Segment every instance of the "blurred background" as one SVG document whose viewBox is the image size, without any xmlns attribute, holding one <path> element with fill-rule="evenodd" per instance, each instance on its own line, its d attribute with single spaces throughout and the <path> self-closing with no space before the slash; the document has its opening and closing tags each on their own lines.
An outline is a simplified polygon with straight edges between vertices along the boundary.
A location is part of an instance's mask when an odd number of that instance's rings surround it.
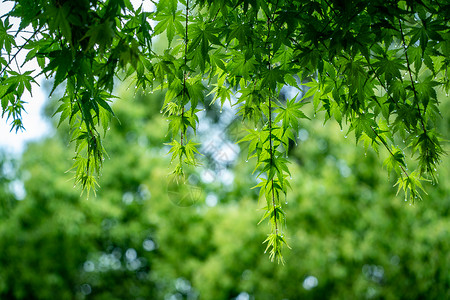
<svg viewBox="0 0 450 300">
<path fill-rule="evenodd" d="M 46 137 L 26 144 L 22 153 L 16 154 L 2 150 L 0 156 L 0 299 L 237 299 L 450 299 L 450 199 L 449 160 L 446 156 L 439 169 L 440 181 L 435 187 L 427 183 L 425 199 L 410 206 L 392 185 L 396 182 L 381 165 L 386 155 L 382 150 L 379 158 L 372 150 L 356 145 L 353 135 L 348 137 L 333 120 L 323 125 L 323 116 L 304 111 L 313 121 L 305 121 L 289 154 L 292 186 L 285 205 L 287 217 L 286 236 L 291 249 L 284 250 L 285 265 L 271 263 L 262 243 L 270 229 L 266 223 L 257 224 L 262 215 L 257 190 L 250 188 L 258 183 L 253 171 L 255 160 L 247 160 L 246 145 L 235 144 L 248 126 L 234 116 L 233 108 L 205 104 L 196 139 L 201 142 L 202 166 L 190 172 L 188 184 L 181 186 L 172 184 L 167 176 L 172 171 L 168 153 L 167 123 L 160 112 L 164 94 L 136 92 L 125 82 L 117 91 L 121 98 L 113 106 L 120 123 L 115 119 L 103 142 L 109 157 L 105 162 L 97 195 L 88 198 L 75 188 L 70 169 L 74 152 L 65 123 L 55 130 L 59 116 L 47 120 L 50 128 Z M 441 106 L 444 118 L 440 120 L 441 132 L 448 132 L 450 104 L 447 96 Z M 57 108 L 56 96 L 46 102 L 45 115 L 49 118 Z"/>
</svg>

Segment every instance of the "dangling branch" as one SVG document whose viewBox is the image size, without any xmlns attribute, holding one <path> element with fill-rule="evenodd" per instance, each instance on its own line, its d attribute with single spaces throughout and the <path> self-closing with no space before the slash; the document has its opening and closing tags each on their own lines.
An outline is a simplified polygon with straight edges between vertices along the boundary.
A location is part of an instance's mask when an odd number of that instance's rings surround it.
<svg viewBox="0 0 450 300">
<path fill-rule="evenodd" d="M 274 165 L 273 150 L 272 127 L 272 104 L 271 97 L 272 91 L 270 86 L 269 88 L 269 96 L 268 100 L 269 112 L 269 121 L 268 119 L 269 125 L 269 138 L 270 160 L 270 167 L 272 168 Z M 274 180 L 275 179 L 271 178 L 271 184 L 272 204 L 274 213 L 275 225 L 275 231 L 278 236 L 277 212 L 276 209 L 276 204 L 274 190 Z M 268 33 L 267 37 L 266 42 L 268 49 L 268 67 L 269 73 L 271 70 L 271 50 L 270 43 L 267 43 L 270 37 L 271 23 L 271 19 L 269 15 L 268 22 Z"/>
<path fill-rule="evenodd" d="M 181 136 L 180 140 L 181 148 L 183 145 L 184 125 L 183 121 L 185 108 L 183 103 L 186 96 L 186 87 L 187 67 L 187 63 L 188 43 L 188 24 L 189 4 L 189 0 L 186 0 L 186 5 L 185 32 L 185 46 L 184 61 L 185 67 L 184 65 L 183 78 L 183 85 L 182 100 L 181 104 L 182 108 L 181 117 L 181 125 L 182 123 L 181 130 Z"/>
<path fill-rule="evenodd" d="M 425 167 L 421 161 L 420 166 L 420 173 L 424 172 L 428 172 L 431 177 L 433 183 L 437 181 L 437 179 L 434 166 L 438 163 L 439 159 L 439 155 L 442 151 L 439 144 L 434 141 L 433 140 L 428 133 L 424 119 L 425 114 L 426 110 L 426 106 L 424 104 L 423 111 L 423 116 L 420 106 L 419 101 L 419 97 L 412 74 L 411 66 L 408 55 L 407 51 L 407 47 L 403 30 L 401 21 L 399 18 L 399 24 L 400 30 L 407 66 L 408 71 L 411 82 L 411 86 L 414 94 L 414 101 L 416 105 L 419 116 L 418 116 L 423 133 L 424 137 L 427 141 L 422 141 L 421 144 L 422 148 L 419 155 L 425 159 Z M 419 144 L 420 140 L 416 143 Z"/>
<path fill-rule="evenodd" d="M 278 220 L 277 201 L 275 193 L 275 189 L 274 178 L 270 178 L 271 200 L 272 207 L 273 213 L 273 220 L 275 235 L 272 246 L 273 247 L 271 255 L 272 258 L 279 255 L 280 253 L 279 234 Z M 270 165 L 268 171 L 270 175 L 274 166 L 274 154 L 272 119 L 272 89 L 269 84 L 268 109 L 268 115 L 269 137 Z M 272 69 L 271 62 L 272 57 L 272 53 L 270 41 L 270 37 L 272 22 L 273 21 L 272 17 L 277 8 L 278 0 L 273 11 L 272 15 L 267 14 L 267 21 L 268 31 L 265 43 L 268 51 L 268 66 L 269 74 Z M 270 247 L 270 241 L 269 244 Z"/>
<path fill-rule="evenodd" d="M 271 95 L 270 97 L 271 91 L 269 87 L 269 98 L 268 102 L 269 106 L 269 134 L 270 154 L 270 165 L 271 169 L 274 166 L 273 151 L 272 126 L 272 118 Z M 274 212 L 275 224 L 275 231 L 278 236 L 277 214 L 276 208 L 276 204 L 274 190 L 274 180 L 275 179 L 271 178 L 271 184 L 272 200 L 272 204 Z M 269 72 L 270 70 L 270 60 L 269 62 Z"/>
</svg>

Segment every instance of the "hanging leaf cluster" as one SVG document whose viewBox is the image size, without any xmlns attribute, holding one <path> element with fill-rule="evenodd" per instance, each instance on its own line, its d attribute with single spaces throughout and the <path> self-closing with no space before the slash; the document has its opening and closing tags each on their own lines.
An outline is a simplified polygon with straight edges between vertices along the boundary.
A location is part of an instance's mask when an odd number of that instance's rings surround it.
<svg viewBox="0 0 450 300">
<path fill-rule="evenodd" d="M 228 100 L 243 120 L 255 125 L 240 142 L 247 143 L 248 158 L 254 158 L 260 196 L 265 211 L 261 221 L 267 220 L 272 227 L 265 242 L 271 258 L 282 262 L 281 249 L 287 243 L 283 232 L 286 224 L 284 206 L 290 178 L 288 154 L 289 144 L 295 141 L 302 123 L 309 119 L 302 107 L 309 104 L 315 112 L 324 112 L 325 120 L 333 119 L 367 147 L 372 147 L 377 153 L 382 147 L 390 154 L 384 163 L 388 172 L 396 174 L 398 190 L 405 195 L 405 199 L 413 202 L 423 194 L 423 180 L 437 181 L 436 167 L 444 153 L 441 134 L 435 128 L 441 116 L 439 103 L 448 99 L 450 58 L 450 4 L 447 0 L 368 1 L 316 0 L 312 1 L 282 0 L 161 0 L 154 3 L 154 11 L 146 11 L 129 0 L 36 0 L 16 0 L 11 10 L 0 19 L 0 96 L 3 116 L 11 121 L 11 130 L 23 129 L 22 114 L 26 106 L 21 99 L 25 90 L 29 91 L 40 74 L 53 79 L 52 95 L 58 86 L 65 88 L 57 111 L 60 121 L 69 123 L 75 149 L 74 164 L 75 182 L 88 190 L 95 190 L 106 151 L 102 145 L 102 139 L 115 115 L 110 105 L 115 81 L 133 77 L 136 87 L 144 91 L 165 90 L 165 100 L 161 111 L 169 121 L 170 145 L 175 177 L 183 179 L 185 165 L 196 166 L 199 153 L 195 138 L 199 108 L 208 94 L 222 106 Z M 285 100 L 280 96 L 284 87 L 296 88 L 300 96 Z M 167 40 L 167 49 L 156 52 L 152 45 L 156 38 Z M 406 162 L 407 156 L 415 159 L 418 167 L 410 172 Z M 27 61 L 35 61 L 40 70 L 26 70 Z M 15 29 L 10 22 L 13 17 L 20 18 L 20 25 Z M 15 37 L 27 32 L 27 38 L 22 41 Z M 26 53 L 24 61 L 18 61 L 21 52 Z"/>
</svg>

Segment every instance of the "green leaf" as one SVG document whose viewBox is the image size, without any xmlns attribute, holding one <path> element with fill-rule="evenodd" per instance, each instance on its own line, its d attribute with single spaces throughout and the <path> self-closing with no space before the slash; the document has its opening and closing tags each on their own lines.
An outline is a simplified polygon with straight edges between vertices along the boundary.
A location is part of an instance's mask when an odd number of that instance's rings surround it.
<svg viewBox="0 0 450 300">
<path fill-rule="evenodd" d="M 65 38 L 67 42 L 72 43 L 72 32 L 70 24 L 68 20 L 69 12 L 70 14 L 69 8 L 70 10 L 68 3 L 63 4 L 65 5 L 59 6 L 47 6 L 48 10 L 46 15 L 50 18 L 49 25 L 50 30 L 55 31 L 59 29 Z"/>
<path fill-rule="evenodd" d="M 406 68 L 402 60 L 398 58 L 392 58 L 384 57 L 373 64 L 377 67 L 377 72 L 379 76 L 384 76 L 386 81 L 389 82 L 396 79 L 401 79 L 401 70 L 406 70 Z"/>
<path fill-rule="evenodd" d="M 64 97 L 59 100 L 62 103 L 55 112 L 52 116 L 52 117 L 56 115 L 57 113 L 61 113 L 59 122 L 58 123 L 57 127 L 59 127 L 63 121 L 69 117 L 71 113 L 72 110 L 71 109 L 70 99 L 68 97 Z"/>
<path fill-rule="evenodd" d="M 285 74 L 284 79 L 285 82 L 289 85 L 293 87 L 296 87 L 297 89 L 301 89 L 300 88 L 297 83 L 297 81 L 292 75 L 288 73 L 289 74 Z"/>
<path fill-rule="evenodd" d="M 389 174 L 392 170 L 394 170 L 399 174 L 401 175 L 401 168 L 406 168 L 403 151 L 397 148 L 393 147 L 390 150 L 391 155 L 390 155 L 385 159 L 384 164 Z"/>
<path fill-rule="evenodd" d="M 299 129 L 299 119 L 310 119 L 299 109 L 307 103 L 301 102 L 296 102 L 297 95 L 286 102 L 286 108 L 280 107 L 273 112 L 277 114 L 274 122 L 276 123 L 282 121 L 283 128 L 285 132 L 288 128 L 292 128 L 296 131 L 300 130 Z"/>
<path fill-rule="evenodd" d="M 114 30 L 114 22 L 110 18 L 101 23 L 92 25 L 86 33 L 82 40 L 88 38 L 89 42 L 88 43 L 87 50 L 91 49 L 95 45 L 99 45 L 99 52 L 102 53 L 110 46 L 115 35 Z"/>
<path fill-rule="evenodd" d="M 110 105 L 101 97 L 99 97 L 95 98 L 95 99 L 99 105 L 105 109 L 107 111 L 113 116 L 115 117 L 115 115 Z"/>
<path fill-rule="evenodd" d="M 421 102 L 425 109 L 427 108 L 429 102 L 432 101 L 436 101 L 437 99 L 437 95 L 436 91 L 434 87 L 439 85 L 439 83 L 433 80 L 431 75 L 424 80 L 415 84 L 415 88 L 419 98 L 418 100 Z"/>
<path fill-rule="evenodd" d="M 45 67 L 44 72 L 54 72 L 56 69 L 53 86 L 50 95 L 51 95 L 58 86 L 65 80 L 68 73 L 72 66 L 73 61 L 71 52 L 66 48 L 64 48 L 61 50 L 54 51 L 49 54 L 50 60 L 49 64 Z"/>
<path fill-rule="evenodd" d="M 8 30 L 10 30 L 13 25 L 11 24 L 10 26 L 9 21 L 9 20 L 7 17 L 4 22 L 0 19 L 0 49 L 3 49 L 3 46 L 7 52 L 7 53 L 11 53 L 12 46 L 17 47 L 15 40 L 13 35 L 8 34 Z M 6 65 L 6 62 L 2 64 Z"/>
</svg>

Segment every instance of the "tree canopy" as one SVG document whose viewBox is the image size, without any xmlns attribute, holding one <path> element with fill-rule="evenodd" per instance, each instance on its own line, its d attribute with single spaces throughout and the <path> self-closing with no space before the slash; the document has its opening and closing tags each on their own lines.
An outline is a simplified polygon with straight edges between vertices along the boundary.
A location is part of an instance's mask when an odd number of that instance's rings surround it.
<svg viewBox="0 0 450 300">
<path fill-rule="evenodd" d="M 290 186 L 289 145 L 296 142 L 300 125 L 312 117 L 304 113 L 307 106 L 312 106 L 314 114 L 324 111 L 324 121 L 335 119 L 346 133 L 354 133 L 355 139 L 378 152 L 381 147 L 390 154 L 384 163 L 388 172 L 396 173 L 398 190 L 403 192 L 406 200 L 413 202 L 422 196 L 424 180 L 437 181 L 436 168 L 443 154 L 441 133 L 435 128 L 441 117 L 439 104 L 448 94 L 450 87 L 448 76 L 450 58 L 450 4 L 445 0 L 403 1 L 350 1 L 334 0 L 300 1 L 274 0 L 268 1 L 231 0 L 162 0 L 154 3 L 154 11 L 146 11 L 127 0 L 39 1 L 17 0 L 11 10 L 3 15 L 0 24 L 0 44 L 2 51 L 0 62 L 0 94 L 3 113 L 11 122 L 11 130 L 22 129 L 23 93 L 32 89 L 32 84 L 40 73 L 54 80 L 50 95 L 63 83 L 64 91 L 55 114 L 60 113 L 60 123 L 67 122 L 70 126 L 71 141 L 75 143 L 74 169 L 76 182 L 89 191 L 95 189 L 106 153 L 102 141 L 115 114 L 110 105 L 114 97 L 114 81 L 131 77 L 136 88 L 145 94 L 161 89 L 166 95 L 160 112 L 168 119 L 172 160 L 175 164 L 173 175 L 183 181 L 188 166 L 198 166 L 198 143 L 194 140 L 205 95 L 211 94 L 222 105 L 227 101 L 237 107 L 237 114 L 250 125 L 241 142 L 248 142 L 248 158 L 256 158 L 255 171 L 260 181 L 256 186 L 265 205 L 262 220 L 268 219 L 272 229 L 266 240 L 270 257 L 280 259 L 282 246 L 286 241 L 283 233 L 285 220 L 284 199 Z M 158 35 L 166 39 L 167 47 L 159 51 L 152 45 Z M 285 100 L 284 87 L 298 89 L 298 96 Z M 26 68 L 28 61 L 35 61 L 41 69 L 31 70 Z M 11 18 L 20 18 L 20 26 L 12 27 Z M 28 51 L 23 61 L 18 62 L 18 53 Z M 15 37 L 30 32 L 22 43 Z M 407 165 L 408 158 L 414 159 Z"/>
</svg>

